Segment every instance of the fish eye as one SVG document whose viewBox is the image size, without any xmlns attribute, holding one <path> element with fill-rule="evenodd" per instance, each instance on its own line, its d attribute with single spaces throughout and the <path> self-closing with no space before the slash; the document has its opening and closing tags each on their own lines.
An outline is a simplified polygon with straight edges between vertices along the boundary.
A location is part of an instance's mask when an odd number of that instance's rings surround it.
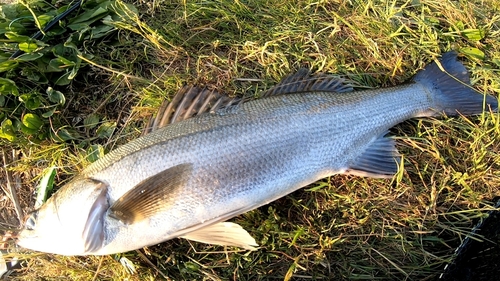
<svg viewBox="0 0 500 281">
<path fill-rule="evenodd" d="M 37 212 L 35 211 L 30 214 L 25 223 L 25 228 L 28 230 L 34 230 L 36 226 Z"/>
</svg>

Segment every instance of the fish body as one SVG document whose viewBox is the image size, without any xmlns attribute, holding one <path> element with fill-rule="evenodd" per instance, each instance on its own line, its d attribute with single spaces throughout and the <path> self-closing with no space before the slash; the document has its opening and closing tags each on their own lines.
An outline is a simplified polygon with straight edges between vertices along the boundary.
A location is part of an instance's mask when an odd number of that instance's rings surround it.
<svg viewBox="0 0 500 281">
<path fill-rule="evenodd" d="M 495 98 L 478 94 L 468 86 L 469 80 L 467 71 L 456 59 L 456 53 L 445 53 L 440 63 L 448 73 L 443 72 L 435 62 L 417 74 L 410 83 L 396 87 L 340 93 L 345 87 L 325 78 L 318 80 L 298 74 L 276 86 L 267 97 L 223 108 L 171 124 L 122 146 L 91 165 L 72 181 L 55 193 L 27 222 L 24 230 L 20 233 L 18 244 L 29 249 L 65 255 L 109 254 L 129 251 L 178 237 L 211 243 L 235 245 L 249 249 L 257 243 L 235 224 L 220 224 L 233 217 L 273 201 L 322 178 L 336 174 L 351 174 L 375 177 L 389 177 L 397 172 L 400 159 L 392 139 L 385 136 L 389 128 L 409 118 L 445 114 L 481 114 L 484 103 L 496 111 L 498 105 Z"/>
</svg>

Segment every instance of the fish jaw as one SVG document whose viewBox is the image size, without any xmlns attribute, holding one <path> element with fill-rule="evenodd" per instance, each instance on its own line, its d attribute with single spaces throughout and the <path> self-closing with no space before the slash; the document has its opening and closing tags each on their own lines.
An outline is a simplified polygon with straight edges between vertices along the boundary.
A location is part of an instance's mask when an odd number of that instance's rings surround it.
<svg viewBox="0 0 500 281">
<path fill-rule="evenodd" d="M 96 208 L 95 203 L 103 202 L 98 198 L 103 196 L 103 184 L 94 180 L 78 178 L 68 184 L 55 194 L 39 209 L 32 212 L 25 223 L 23 228 L 19 234 L 17 244 L 24 248 L 37 251 L 65 255 L 82 255 L 89 254 L 102 246 L 94 242 L 93 247 L 89 249 L 89 245 L 87 234 L 95 235 L 99 236 L 101 234 L 95 232 L 95 227 L 88 227 L 88 223 L 92 220 L 92 208 Z M 97 221 L 103 222 L 103 218 L 98 218 Z"/>
</svg>

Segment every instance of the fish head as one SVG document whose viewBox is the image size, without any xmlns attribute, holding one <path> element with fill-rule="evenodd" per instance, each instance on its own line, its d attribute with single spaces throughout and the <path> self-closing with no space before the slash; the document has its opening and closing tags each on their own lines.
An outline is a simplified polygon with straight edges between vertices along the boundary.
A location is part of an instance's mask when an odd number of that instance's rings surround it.
<svg viewBox="0 0 500 281">
<path fill-rule="evenodd" d="M 109 207 L 107 195 L 107 186 L 102 182 L 86 178 L 77 178 L 63 187 L 38 209 L 32 212 L 26 219 L 23 227 L 18 236 L 17 244 L 25 248 L 37 251 L 65 255 L 86 255 L 98 251 L 104 244 L 105 236 L 104 222 L 106 213 Z"/>
</svg>

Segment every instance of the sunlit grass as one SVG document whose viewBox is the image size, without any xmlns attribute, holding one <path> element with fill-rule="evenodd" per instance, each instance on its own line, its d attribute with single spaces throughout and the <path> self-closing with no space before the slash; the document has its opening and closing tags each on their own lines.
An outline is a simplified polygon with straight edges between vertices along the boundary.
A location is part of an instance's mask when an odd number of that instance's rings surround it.
<svg viewBox="0 0 500 281">
<path fill-rule="evenodd" d="M 51 165 L 59 168 L 56 182 L 62 183 L 90 163 L 86 155 L 91 144 L 99 144 L 109 150 L 139 135 L 146 118 L 154 114 L 163 99 L 170 97 L 184 84 L 208 85 L 230 95 L 254 94 L 273 85 L 282 77 L 304 67 L 317 71 L 346 75 L 365 86 L 390 86 L 402 83 L 443 52 L 454 49 L 462 53 L 461 59 L 470 71 L 474 87 L 481 92 L 500 96 L 500 7 L 497 1 L 256 1 L 176 1 L 157 0 L 133 2 L 139 9 L 139 17 L 132 13 L 124 16 L 128 20 L 115 24 L 120 30 L 110 46 L 97 46 L 88 72 L 100 75 L 87 75 L 74 85 L 75 94 L 62 117 L 83 136 L 70 143 L 45 143 L 21 146 L 23 157 L 9 167 L 15 172 L 24 174 L 23 188 L 29 189 L 36 185 L 36 172 Z M 268 205 L 233 219 L 253 235 L 262 248 L 251 253 L 177 239 L 141 250 L 143 257 L 135 252 L 102 257 L 66 257 L 34 254 L 11 280 L 153 280 L 167 278 L 174 280 L 296 280 L 307 279 L 330 280 L 421 280 L 436 278 L 478 218 L 491 208 L 489 201 L 500 194 L 500 115 L 487 112 L 482 116 L 411 120 L 392 129 L 404 158 L 404 171 L 393 180 L 378 180 L 347 176 L 332 176 Z M 98 114 L 101 122 L 117 122 L 116 130 L 106 138 L 91 140 L 96 130 L 77 123 L 75 118 L 86 118 L 91 114 Z M 118 260 L 124 256 L 135 265 L 137 273 L 131 275 Z"/>
</svg>

